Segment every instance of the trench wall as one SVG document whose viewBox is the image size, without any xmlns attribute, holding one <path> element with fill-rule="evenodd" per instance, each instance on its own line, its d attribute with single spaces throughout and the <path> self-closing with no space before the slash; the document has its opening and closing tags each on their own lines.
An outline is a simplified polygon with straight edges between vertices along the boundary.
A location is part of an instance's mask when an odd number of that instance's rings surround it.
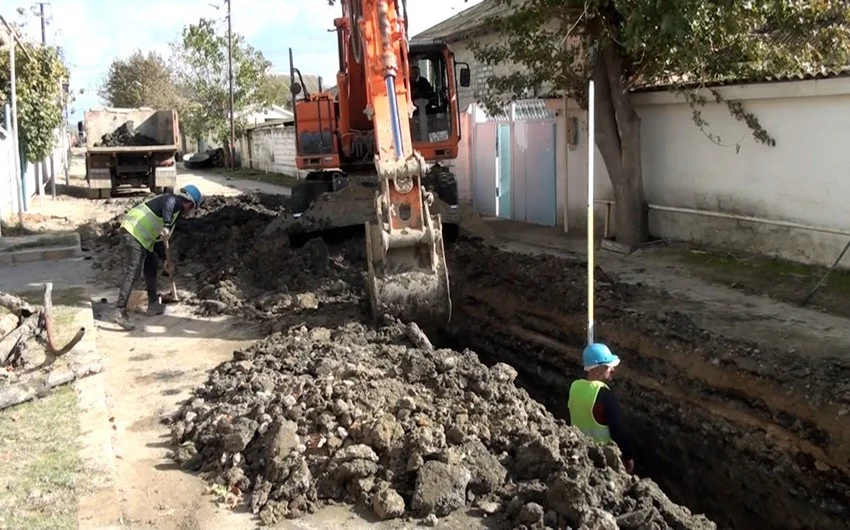
<svg viewBox="0 0 850 530">
<path fill-rule="evenodd" d="M 618 292 L 615 300 L 599 302 L 601 326 L 596 330 L 625 360 L 612 384 L 623 405 L 625 419 L 641 450 L 635 466 L 638 474 L 655 479 L 673 500 L 717 521 L 721 528 L 802 529 L 847 529 L 849 478 L 841 448 L 842 431 L 824 418 L 816 416 L 808 403 L 818 400 L 811 390 L 791 388 L 792 375 L 778 374 L 767 377 L 755 367 L 735 366 L 735 347 L 719 341 L 727 355 L 705 348 L 715 340 L 674 313 L 664 322 L 652 322 L 652 318 L 628 309 L 628 295 Z M 568 385 L 581 375 L 580 350 L 585 340 L 586 326 L 580 297 L 553 277 L 578 277 L 562 259 L 551 263 L 551 278 L 531 268 L 535 261 L 548 259 L 540 256 L 505 257 L 506 262 L 494 262 L 493 257 L 474 257 L 474 253 L 455 260 L 451 273 L 454 304 L 452 338 L 479 353 L 485 362 L 506 361 L 519 370 L 523 385 L 555 413 L 567 418 Z M 622 315 L 615 314 L 614 306 L 626 308 Z M 499 271 L 520 271 L 515 275 Z"/>
</svg>

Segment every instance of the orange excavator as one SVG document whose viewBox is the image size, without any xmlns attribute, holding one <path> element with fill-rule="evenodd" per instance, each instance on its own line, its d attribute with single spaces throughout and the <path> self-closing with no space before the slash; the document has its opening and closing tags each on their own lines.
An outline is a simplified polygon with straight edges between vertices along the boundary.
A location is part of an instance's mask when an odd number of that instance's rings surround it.
<svg viewBox="0 0 850 530">
<path fill-rule="evenodd" d="M 452 308 L 444 244 L 457 236 L 459 222 L 457 180 L 440 162 L 457 158 L 460 130 L 456 70 L 462 87 L 470 86 L 470 69 L 466 63 L 455 63 L 453 53 L 442 43 L 410 44 L 406 0 L 342 0 L 342 16 L 333 20 L 340 50 L 336 92 L 321 88 L 309 94 L 290 51 L 290 69 L 298 169 L 309 172 L 292 190 L 293 215 L 285 220 L 286 230 L 291 236 L 365 224 L 368 267 L 368 288 L 375 319 L 385 314 L 426 325 L 442 325 L 450 321 Z"/>
</svg>

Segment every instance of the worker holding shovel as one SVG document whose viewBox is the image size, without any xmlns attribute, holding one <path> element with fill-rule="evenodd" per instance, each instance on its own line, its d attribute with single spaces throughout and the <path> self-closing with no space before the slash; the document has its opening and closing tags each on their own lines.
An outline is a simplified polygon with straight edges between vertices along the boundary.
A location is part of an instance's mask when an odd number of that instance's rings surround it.
<svg viewBox="0 0 850 530">
<path fill-rule="evenodd" d="M 130 321 L 126 310 L 131 292 L 140 275 L 144 274 L 148 298 L 148 316 L 164 314 L 165 306 L 158 300 L 157 289 L 157 277 L 159 260 L 166 257 L 166 271 L 171 275 L 174 270 L 168 247 L 168 243 L 178 218 L 181 214 L 186 215 L 199 207 L 202 199 L 201 193 L 195 185 L 187 185 L 175 193 L 165 193 L 140 204 L 128 211 L 121 224 L 122 249 L 124 265 L 122 281 L 117 301 L 115 314 L 112 321 L 127 331 L 136 328 Z"/>
<path fill-rule="evenodd" d="M 612 379 L 615 369 L 620 363 L 620 358 L 612 352 L 604 343 L 591 343 L 583 350 L 583 363 L 586 374 L 585 378 L 574 381 L 570 389 L 568 405 L 572 425 L 579 428 L 583 433 L 601 444 L 616 443 L 620 449 L 627 472 L 632 473 L 634 465 L 633 442 L 621 423 L 619 406 L 616 396 L 606 383 Z"/>
</svg>

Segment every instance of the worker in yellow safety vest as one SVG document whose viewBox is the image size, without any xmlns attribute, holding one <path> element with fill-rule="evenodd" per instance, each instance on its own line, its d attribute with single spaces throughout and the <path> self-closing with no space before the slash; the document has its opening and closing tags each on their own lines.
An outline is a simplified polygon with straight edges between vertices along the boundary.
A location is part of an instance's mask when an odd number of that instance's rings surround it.
<svg viewBox="0 0 850 530">
<path fill-rule="evenodd" d="M 612 352 L 604 343 L 592 343 L 583 350 L 583 363 L 586 374 L 585 378 L 574 381 L 570 388 L 568 404 L 571 424 L 599 443 L 604 444 L 616 443 L 620 449 L 626 470 L 631 474 L 634 466 L 634 445 L 629 435 L 621 424 L 619 405 L 616 397 L 606 382 L 611 380 L 617 367 L 620 363 L 620 358 Z"/>
<path fill-rule="evenodd" d="M 126 330 L 132 330 L 135 326 L 130 322 L 126 310 L 130 294 L 140 275 L 144 274 L 148 298 L 147 315 L 163 315 L 165 307 L 158 298 L 157 287 L 157 279 L 159 260 L 164 257 L 164 241 L 169 239 L 179 216 L 188 214 L 200 206 L 202 197 L 197 187 L 193 185 L 187 185 L 175 193 L 166 193 L 153 198 L 134 207 L 126 214 L 121 224 L 122 248 L 124 263 L 123 276 L 117 301 L 115 314 L 112 321 Z M 168 270 L 169 275 L 174 270 Z"/>
</svg>

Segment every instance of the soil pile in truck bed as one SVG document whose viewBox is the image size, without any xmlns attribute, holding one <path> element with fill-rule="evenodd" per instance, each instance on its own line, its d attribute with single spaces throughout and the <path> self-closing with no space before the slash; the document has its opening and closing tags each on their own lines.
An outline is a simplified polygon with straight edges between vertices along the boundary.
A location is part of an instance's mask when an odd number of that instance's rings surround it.
<svg viewBox="0 0 850 530">
<path fill-rule="evenodd" d="M 638 529 L 651 528 L 708 529 L 716 525 L 672 503 L 653 482 L 625 474 L 617 450 L 592 445 L 572 428 L 558 420 L 514 384 L 516 370 L 503 363 L 487 368 L 472 351 L 434 350 L 417 326 L 390 322 L 377 329 L 355 322 L 334 329 L 302 327 L 268 337 L 220 366 L 173 417 L 173 441 L 179 445 L 174 456 L 185 468 L 203 471 L 237 498 L 246 493 L 248 506 L 267 523 L 313 511 L 327 501 L 367 504 L 382 519 L 406 516 L 434 519 L 471 504 L 486 513 L 497 513 L 513 527 L 531 529 L 565 527 Z"/>
<path fill-rule="evenodd" d="M 95 147 L 121 147 L 144 146 L 151 146 L 160 145 L 160 142 L 153 138 L 140 133 L 135 132 L 133 121 L 127 121 L 110 133 L 104 134 L 101 138 L 101 142 L 95 144 Z"/>
</svg>

